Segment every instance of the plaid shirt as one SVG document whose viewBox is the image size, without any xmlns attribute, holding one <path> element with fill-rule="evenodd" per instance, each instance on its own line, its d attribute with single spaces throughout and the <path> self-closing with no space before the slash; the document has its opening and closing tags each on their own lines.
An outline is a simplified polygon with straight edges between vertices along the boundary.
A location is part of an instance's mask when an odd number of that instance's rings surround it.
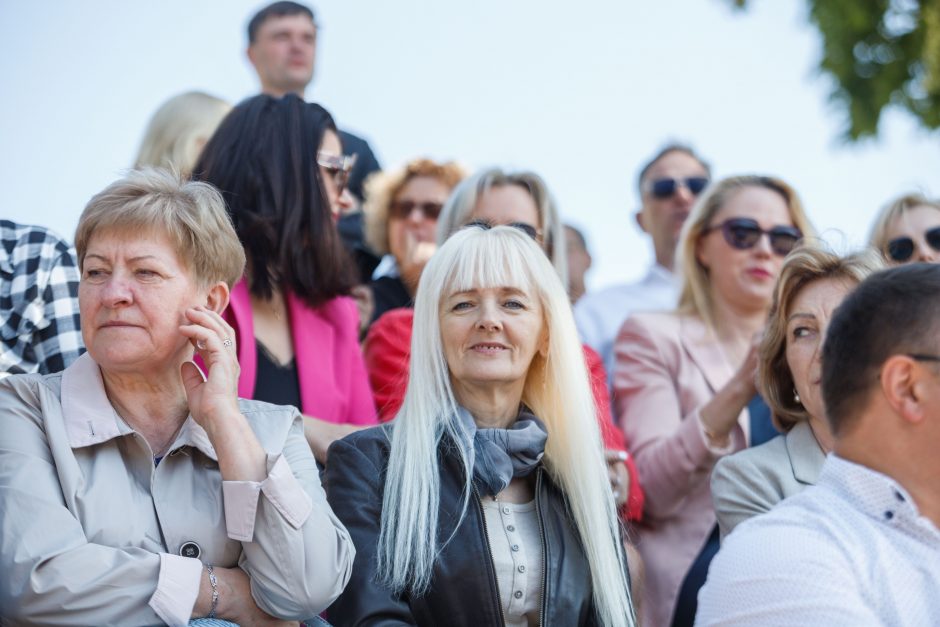
<svg viewBox="0 0 940 627">
<path fill-rule="evenodd" d="M 77 296 L 79 279 L 74 251 L 60 238 L 42 227 L 20 225 L 0 219 L 0 375 L 40 372 L 44 374 L 57 372 L 65 368 L 83 352 Z"/>
</svg>

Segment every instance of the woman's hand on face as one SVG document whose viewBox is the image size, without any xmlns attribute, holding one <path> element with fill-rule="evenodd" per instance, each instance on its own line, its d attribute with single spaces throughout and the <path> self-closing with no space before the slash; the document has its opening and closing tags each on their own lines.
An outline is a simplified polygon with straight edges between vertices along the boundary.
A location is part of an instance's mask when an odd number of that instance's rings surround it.
<svg viewBox="0 0 940 627">
<path fill-rule="evenodd" d="M 416 287 L 425 266 L 436 251 L 437 247 L 436 243 L 432 242 L 419 242 L 415 236 L 409 231 L 405 231 L 405 249 L 403 257 L 399 263 L 399 271 L 401 276 L 412 288 Z"/>
<path fill-rule="evenodd" d="M 627 453 L 623 451 L 612 449 L 606 449 L 605 455 L 611 487 L 614 496 L 615 504 L 619 509 L 626 502 L 629 494 L 629 485 L 630 479 L 629 472 L 625 463 L 627 457 Z"/>
<path fill-rule="evenodd" d="M 187 310 L 185 314 L 190 323 L 180 326 L 181 333 L 189 338 L 208 370 L 206 380 L 193 362 L 183 364 L 181 373 L 186 391 L 190 413 L 203 428 L 210 422 L 240 413 L 237 402 L 237 389 L 240 370 L 234 341 L 235 331 L 218 313 L 201 306 Z"/>
</svg>

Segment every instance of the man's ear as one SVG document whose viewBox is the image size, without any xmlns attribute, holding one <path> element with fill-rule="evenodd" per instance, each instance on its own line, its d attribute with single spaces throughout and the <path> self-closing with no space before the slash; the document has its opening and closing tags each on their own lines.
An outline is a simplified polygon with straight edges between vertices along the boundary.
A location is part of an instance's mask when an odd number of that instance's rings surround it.
<svg viewBox="0 0 940 627">
<path fill-rule="evenodd" d="M 927 378 L 934 377 L 933 373 L 928 371 L 924 365 L 905 355 L 894 355 L 884 362 L 881 371 L 880 382 L 882 391 L 888 403 L 897 414 L 910 423 L 918 423 L 926 418 L 930 387 L 936 384 Z"/>
<path fill-rule="evenodd" d="M 649 233 L 649 232 L 644 224 L 644 214 L 641 208 L 634 215 L 635 220 L 637 224 L 641 231 L 645 233 Z"/>
<path fill-rule="evenodd" d="M 225 310 L 229 303 L 230 297 L 230 291 L 228 285 L 224 282 L 220 281 L 210 286 L 207 292 L 206 303 L 207 308 L 215 312 L 220 314 Z"/>
</svg>

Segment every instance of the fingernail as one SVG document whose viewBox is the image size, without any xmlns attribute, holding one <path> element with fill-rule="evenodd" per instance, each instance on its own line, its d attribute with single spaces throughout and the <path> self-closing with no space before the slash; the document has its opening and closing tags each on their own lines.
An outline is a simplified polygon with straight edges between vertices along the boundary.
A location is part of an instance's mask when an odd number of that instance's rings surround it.
<svg viewBox="0 0 940 627">
<path fill-rule="evenodd" d="M 619 458 L 621 461 L 625 461 L 629 458 L 629 454 L 625 451 L 619 451 L 618 454 Z"/>
</svg>

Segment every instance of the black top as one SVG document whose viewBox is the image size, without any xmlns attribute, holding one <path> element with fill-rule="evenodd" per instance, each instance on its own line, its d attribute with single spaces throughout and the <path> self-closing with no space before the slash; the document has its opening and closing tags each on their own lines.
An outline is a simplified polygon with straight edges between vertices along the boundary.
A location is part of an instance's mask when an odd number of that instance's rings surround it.
<svg viewBox="0 0 940 627">
<path fill-rule="evenodd" d="M 328 610 L 330 622 L 340 627 L 350 626 L 397 627 L 402 625 L 468 627 L 504 624 L 482 505 L 476 493 L 463 513 L 463 471 L 453 442 L 444 436 L 439 446 L 440 490 L 437 537 L 439 541 L 449 540 L 435 559 L 429 592 L 423 596 L 397 595 L 376 580 L 377 541 L 380 529 L 385 481 L 390 450 L 389 425 L 359 431 L 331 445 L 323 483 L 331 508 L 347 529 L 357 549 L 351 578 L 343 593 Z M 540 465 L 536 470 L 535 501 L 543 547 L 542 624 L 549 626 L 598 626 L 594 611 L 590 570 L 563 494 Z"/>
<path fill-rule="evenodd" d="M 286 364 L 279 364 L 261 342 L 256 340 L 257 354 L 257 364 L 254 399 L 280 405 L 291 405 L 300 409 L 301 405 L 300 391 L 296 360 L 292 359 Z"/>
<path fill-rule="evenodd" d="M 371 325 L 386 312 L 392 309 L 407 307 L 411 308 L 415 305 L 413 300 L 402 280 L 397 277 L 384 276 L 372 281 L 369 285 L 373 292 L 374 304 L 374 310 L 370 324 Z"/>
</svg>

